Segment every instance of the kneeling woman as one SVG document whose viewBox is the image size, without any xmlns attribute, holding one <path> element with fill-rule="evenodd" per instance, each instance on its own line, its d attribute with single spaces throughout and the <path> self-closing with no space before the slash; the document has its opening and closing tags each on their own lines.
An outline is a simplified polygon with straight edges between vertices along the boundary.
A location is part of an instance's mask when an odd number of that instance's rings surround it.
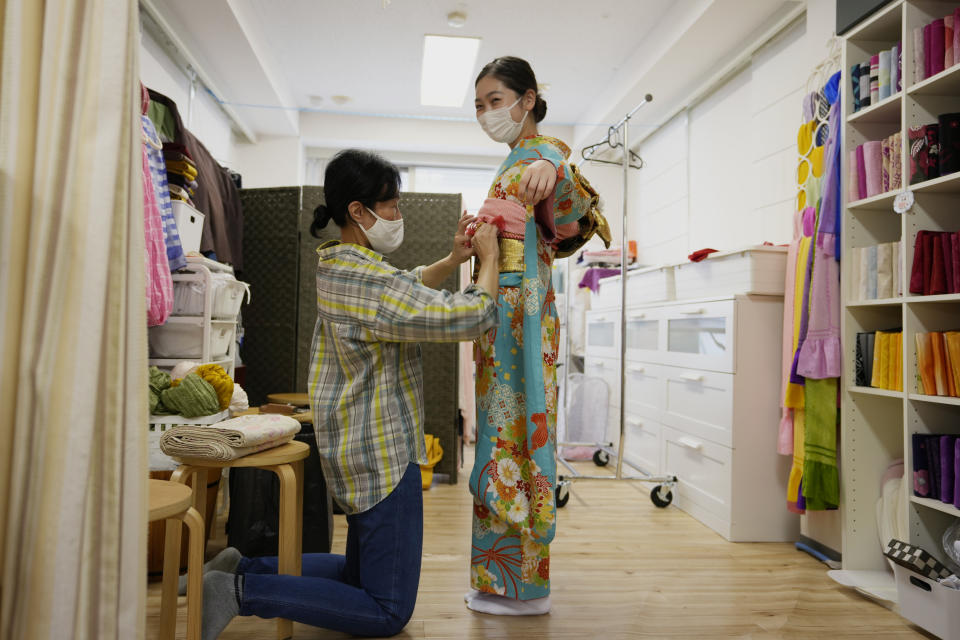
<svg viewBox="0 0 960 640">
<path fill-rule="evenodd" d="M 204 579 L 204 640 L 215 638 L 235 614 L 283 618 L 356 635 L 387 636 L 400 632 L 413 614 L 419 582 L 423 531 L 420 463 L 427 463 L 423 430 L 422 363 L 418 341 L 445 342 L 472 340 L 496 325 L 498 243 L 495 226 L 482 229 L 469 241 L 464 233 L 471 218 L 461 217 L 451 254 L 436 263 L 407 272 L 389 265 L 381 254 L 393 251 L 402 243 L 403 223 L 398 204 L 400 183 L 398 169 L 375 154 L 347 149 L 330 161 L 325 174 L 325 204 L 317 208 L 312 232 L 316 235 L 331 219 L 340 227 L 341 241 L 328 241 L 318 249 L 317 289 L 318 317 L 313 339 L 309 388 L 318 448 L 327 484 L 347 515 L 346 555 L 305 554 L 301 576 L 277 575 L 277 558 L 241 559 L 234 573 L 211 571 Z M 484 261 L 477 283 L 458 294 L 434 289 L 473 254 Z"/>
</svg>

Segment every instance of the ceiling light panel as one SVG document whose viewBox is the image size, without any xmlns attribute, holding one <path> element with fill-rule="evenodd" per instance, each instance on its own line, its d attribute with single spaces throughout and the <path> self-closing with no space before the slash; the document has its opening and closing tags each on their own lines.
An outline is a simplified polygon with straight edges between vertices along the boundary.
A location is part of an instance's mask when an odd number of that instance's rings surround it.
<svg viewBox="0 0 960 640">
<path fill-rule="evenodd" d="M 463 107 L 472 78 L 481 38 L 426 35 L 424 39 L 424 48 L 421 78 L 421 106 Z"/>
</svg>

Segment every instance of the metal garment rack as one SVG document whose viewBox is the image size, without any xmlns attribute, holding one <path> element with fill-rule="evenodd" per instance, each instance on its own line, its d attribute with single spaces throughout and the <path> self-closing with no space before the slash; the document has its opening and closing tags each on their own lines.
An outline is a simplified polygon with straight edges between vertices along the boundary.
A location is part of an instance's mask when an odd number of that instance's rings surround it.
<svg viewBox="0 0 960 640">
<path fill-rule="evenodd" d="M 557 442 L 557 459 L 569 472 L 569 476 L 559 475 L 555 496 L 557 507 L 563 507 L 569 499 L 570 484 L 577 480 L 617 480 L 638 481 L 657 484 L 651 492 L 651 500 L 658 507 L 664 508 L 672 502 L 673 496 L 672 490 L 677 483 L 677 477 L 672 475 L 654 475 L 625 459 L 623 455 L 626 431 L 625 427 L 626 369 L 626 304 L 628 251 L 626 235 L 628 216 L 628 178 L 629 168 L 642 168 L 642 159 L 639 165 L 630 164 L 634 159 L 639 160 L 629 147 L 629 122 L 639 109 L 653 100 L 652 95 L 646 94 L 642 101 L 616 124 L 609 128 L 607 139 L 584 148 L 582 155 L 585 162 L 590 161 L 597 149 L 604 146 L 611 148 L 623 147 L 622 162 L 596 161 L 622 165 L 623 174 L 623 197 L 621 239 L 621 281 L 619 379 L 620 385 L 619 445 L 616 451 L 612 450 L 613 443 Z M 593 462 L 599 466 L 606 466 L 612 456 L 616 460 L 616 475 L 583 475 L 559 454 L 562 446 L 596 447 Z M 572 284 L 570 280 L 570 269 L 568 260 L 565 283 L 566 332 L 565 375 L 563 406 L 567 410 L 567 390 L 569 386 L 570 342 L 570 305 Z M 638 475 L 623 475 L 623 464 L 632 468 Z M 615 133 L 622 130 L 622 140 L 613 143 Z"/>
</svg>

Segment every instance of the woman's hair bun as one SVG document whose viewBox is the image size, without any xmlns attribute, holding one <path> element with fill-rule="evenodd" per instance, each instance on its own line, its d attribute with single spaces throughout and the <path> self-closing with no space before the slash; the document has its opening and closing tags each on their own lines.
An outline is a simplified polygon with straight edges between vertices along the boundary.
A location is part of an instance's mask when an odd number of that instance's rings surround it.
<svg viewBox="0 0 960 640">
<path fill-rule="evenodd" d="M 310 228 L 311 235 L 319 238 L 320 231 L 325 228 L 331 217 L 329 210 L 325 204 L 319 204 L 314 211 L 314 218 Z"/>
</svg>

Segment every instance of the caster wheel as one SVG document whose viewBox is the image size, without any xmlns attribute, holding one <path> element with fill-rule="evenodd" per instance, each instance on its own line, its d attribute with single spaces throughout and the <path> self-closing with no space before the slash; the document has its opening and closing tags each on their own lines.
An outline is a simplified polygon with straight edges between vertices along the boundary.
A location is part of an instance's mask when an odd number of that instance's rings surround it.
<svg viewBox="0 0 960 640">
<path fill-rule="evenodd" d="M 565 483 L 563 484 L 558 484 L 555 490 L 555 500 L 557 508 L 563 508 L 568 502 L 570 497 L 569 486 Z"/>
<path fill-rule="evenodd" d="M 609 462 L 610 458 L 606 452 L 601 450 L 597 450 L 593 455 L 593 461 L 596 466 L 602 467 L 606 466 Z"/>
<path fill-rule="evenodd" d="M 663 491 L 663 485 L 659 485 L 654 487 L 650 494 L 651 500 L 656 507 L 661 508 L 665 508 L 670 505 L 673 499 L 672 491 L 668 490 L 664 493 L 660 493 Z"/>
</svg>

